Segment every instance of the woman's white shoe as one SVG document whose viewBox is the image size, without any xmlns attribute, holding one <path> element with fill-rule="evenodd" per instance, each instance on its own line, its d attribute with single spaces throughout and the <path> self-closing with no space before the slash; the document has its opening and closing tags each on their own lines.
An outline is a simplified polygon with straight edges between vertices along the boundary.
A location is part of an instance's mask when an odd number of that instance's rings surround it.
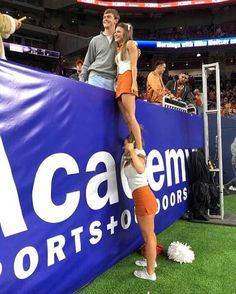
<svg viewBox="0 0 236 294">
<path fill-rule="evenodd" d="M 141 259 L 143 260 L 136 260 L 135 263 L 137 266 L 147 267 L 147 260 L 145 259 Z M 155 261 L 155 269 L 157 267 L 157 263 Z"/>
<path fill-rule="evenodd" d="M 134 275 L 139 278 L 148 280 L 155 281 L 157 279 L 155 271 L 153 274 L 149 275 L 145 267 L 143 270 L 139 271 L 134 271 Z"/>
</svg>

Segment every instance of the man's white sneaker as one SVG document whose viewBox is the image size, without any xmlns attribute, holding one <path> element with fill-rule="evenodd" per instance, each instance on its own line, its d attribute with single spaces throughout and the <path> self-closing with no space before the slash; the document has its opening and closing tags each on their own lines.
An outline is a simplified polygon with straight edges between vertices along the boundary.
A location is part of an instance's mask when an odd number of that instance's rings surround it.
<svg viewBox="0 0 236 294">
<path fill-rule="evenodd" d="M 139 271 L 134 271 L 134 275 L 139 278 L 148 280 L 155 281 L 157 278 L 155 273 L 154 273 L 150 275 L 148 273 L 145 267 L 143 270 Z"/>
<path fill-rule="evenodd" d="M 135 263 L 137 266 L 147 267 L 147 260 L 145 259 L 141 259 L 143 260 L 136 260 Z M 155 269 L 157 267 L 157 263 L 155 261 Z"/>
</svg>

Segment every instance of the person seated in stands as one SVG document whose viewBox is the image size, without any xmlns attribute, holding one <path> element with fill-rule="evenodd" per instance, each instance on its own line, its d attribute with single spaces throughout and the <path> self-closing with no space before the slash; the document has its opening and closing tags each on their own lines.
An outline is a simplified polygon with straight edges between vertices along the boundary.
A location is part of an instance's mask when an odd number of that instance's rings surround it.
<svg viewBox="0 0 236 294">
<path fill-rule="evenodd" d="M 221 97 L 222 104 L 221 102 L 221 115 L 224 116 L 231 116 L 233 114 L 233 110 L 231 106 L 232 106 L 229 98 L 226 94 L 223 96 L 223 100 Z"/>
<path fill-rule="evenodd" d="M 234 100 L 233 98 L 232 101 L 231 105 L 232 109 L 232 113 L 235 117 L 236 116 L 236 99 Z"/>
<path fill-rule="evenodd" d="M 195 89 L 193 93 L 194 93 L 194 100 L 197 111 L 197 114 L 201 114 L 202 112 L 202 108 L 203 104 L 202 97 L 201 93 L 199 89 Z"/>
<path fill-rule="evenodd" d="M 208 104 L 209 104 L 208 108 L 211 109 L 215 109 L 216 107 L 216 92 L 214 87 L 212 87 L 208 89 Z"/>
<path fill-rule="evenodd" d="M 185 75 L 186 73 L 187 78 L 186 83 L 189 87 L 192 92 L 194 88 L 195 90 L 195 81 L 194 77 L 190 75 L 186 72 Z"/>
<path fill-rule="evenodd" d="M 221 112 L 222 116 L 226 116 L 228 117 L 233 115 L 233 109 L 231 103 L 232 102 L 228 102 L 228 103 L 223 104 L 223 108 Z"/>
<path fill-rule="evenodd" d="M 234 187 L 236 188 L 236 137 L 235 137 L 231 145 L 231 150 L 232 156 L 231 161 L 234 174 L 232 179 L 224 185 L 225 194 L 229 194 L 230 190 Z"/>
<path fill-rule="evenodd" d="M 178 80 L 169 80 L 166 85 L 166 87 L 173 95 L 177 100 L 185 102 L 187 104 L 193 104 L 194 97 L 189 87 L 186 83 L 186 82 L 188 79 L 188 78 L 185 73 L 180 73 L 178 77 Z"/>
<path fill-rule="evenodd" d="M 83 63 L 84 62 L 80 59 L 76 61 L 76 73 L 73 74 L 69 76 L 69 78 L 75 80 L 79 81 L 80 80 L 79 76 L 82 70 Z"/>
<path fill-rule="evenodd" d="M 166 69 L 166 63 L 162 60 L 158 60 L 155 65 L 155 70 L 149 73 L 148 78 L 147 76 L 146 91 L 146 97 L 147 101 L 155 103 L 162 105 L 164 95 L 165 96 L 169 96 L 170 98 L 174 98 L 174 97 L 171 93 L 165 86 L 162 78 L 163 74 Z"/>
<path fill-rule="evenodd" d="M 229 98 L 225 95 L 223 98 L 223 105 L 227 104 L 229 102 Z"/>
</svg>

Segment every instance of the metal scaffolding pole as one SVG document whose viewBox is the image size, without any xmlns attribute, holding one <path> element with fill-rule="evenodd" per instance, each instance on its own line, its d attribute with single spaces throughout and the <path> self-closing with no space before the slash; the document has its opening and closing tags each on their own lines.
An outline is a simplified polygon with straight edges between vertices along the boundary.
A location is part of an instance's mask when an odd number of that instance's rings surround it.
<svg viewBox="0 0 236 294">
<path fill-rule="evenodd" d="M 220 198 L 220 217 L 223 221 L 224 215 L 224 206 L 223 183 L 223 174 L 222 151 L 222 147 L 221 124 L 221 112 L 220 89 L 220 76 L 219 63 L 206 64 L 202 65 L 202 74 L 203 96 L 203 108 L 204 130 L 204 146 L 205 150 L 206 164 L 208 164 L 209 156 L 209 136 L 208 115 L 216 115 L 217 127 L 217 146 L 218 166 L 210 171 L 218 175 L 219 190 Z M 209 73 L 215 72 L 216 80 L 216 109 L 208 109 L 208 103 L 207 82 L 207 78 Z M 214 216 L 208 215 L 213 218 L 215 218 L 218 216 Z"/>
</svg>

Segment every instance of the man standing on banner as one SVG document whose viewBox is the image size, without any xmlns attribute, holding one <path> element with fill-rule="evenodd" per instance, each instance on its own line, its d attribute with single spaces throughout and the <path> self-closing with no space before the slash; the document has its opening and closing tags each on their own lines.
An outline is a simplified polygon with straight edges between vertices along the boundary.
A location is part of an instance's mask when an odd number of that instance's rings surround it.
<svg viewBox="0 0 236 294">
<path fill-rule="evenodd" d="M 17 20 L 10 16 L 5 14 L 1 14 L 0 12 L 0 58 L 2 59 L 6 59 L 4 47 L 3 43 L 3 39 L 5 39 L 9 38 L 9 36 L 15 32 L 15 30 L 20 28 L 22 23 L 21 22 L 20 20 Z"/>
<path fill-rule="evenodd" d="M 91 39 L 85 58 L 84 62 L 80 76 L 80 81 L 87 82 L 92 85 L 114 91 L 114 83 L 116 76 L 116 67 L 114 62 L 116 50 L 116 45 L 114 39 L 114 34 L 116 25 L 119 21 L 120 17 L 117 10 L 113 9 L 106 9 L 103 15 L 103 23 L 104 31 L 99 34 Z"/>
</svg>

